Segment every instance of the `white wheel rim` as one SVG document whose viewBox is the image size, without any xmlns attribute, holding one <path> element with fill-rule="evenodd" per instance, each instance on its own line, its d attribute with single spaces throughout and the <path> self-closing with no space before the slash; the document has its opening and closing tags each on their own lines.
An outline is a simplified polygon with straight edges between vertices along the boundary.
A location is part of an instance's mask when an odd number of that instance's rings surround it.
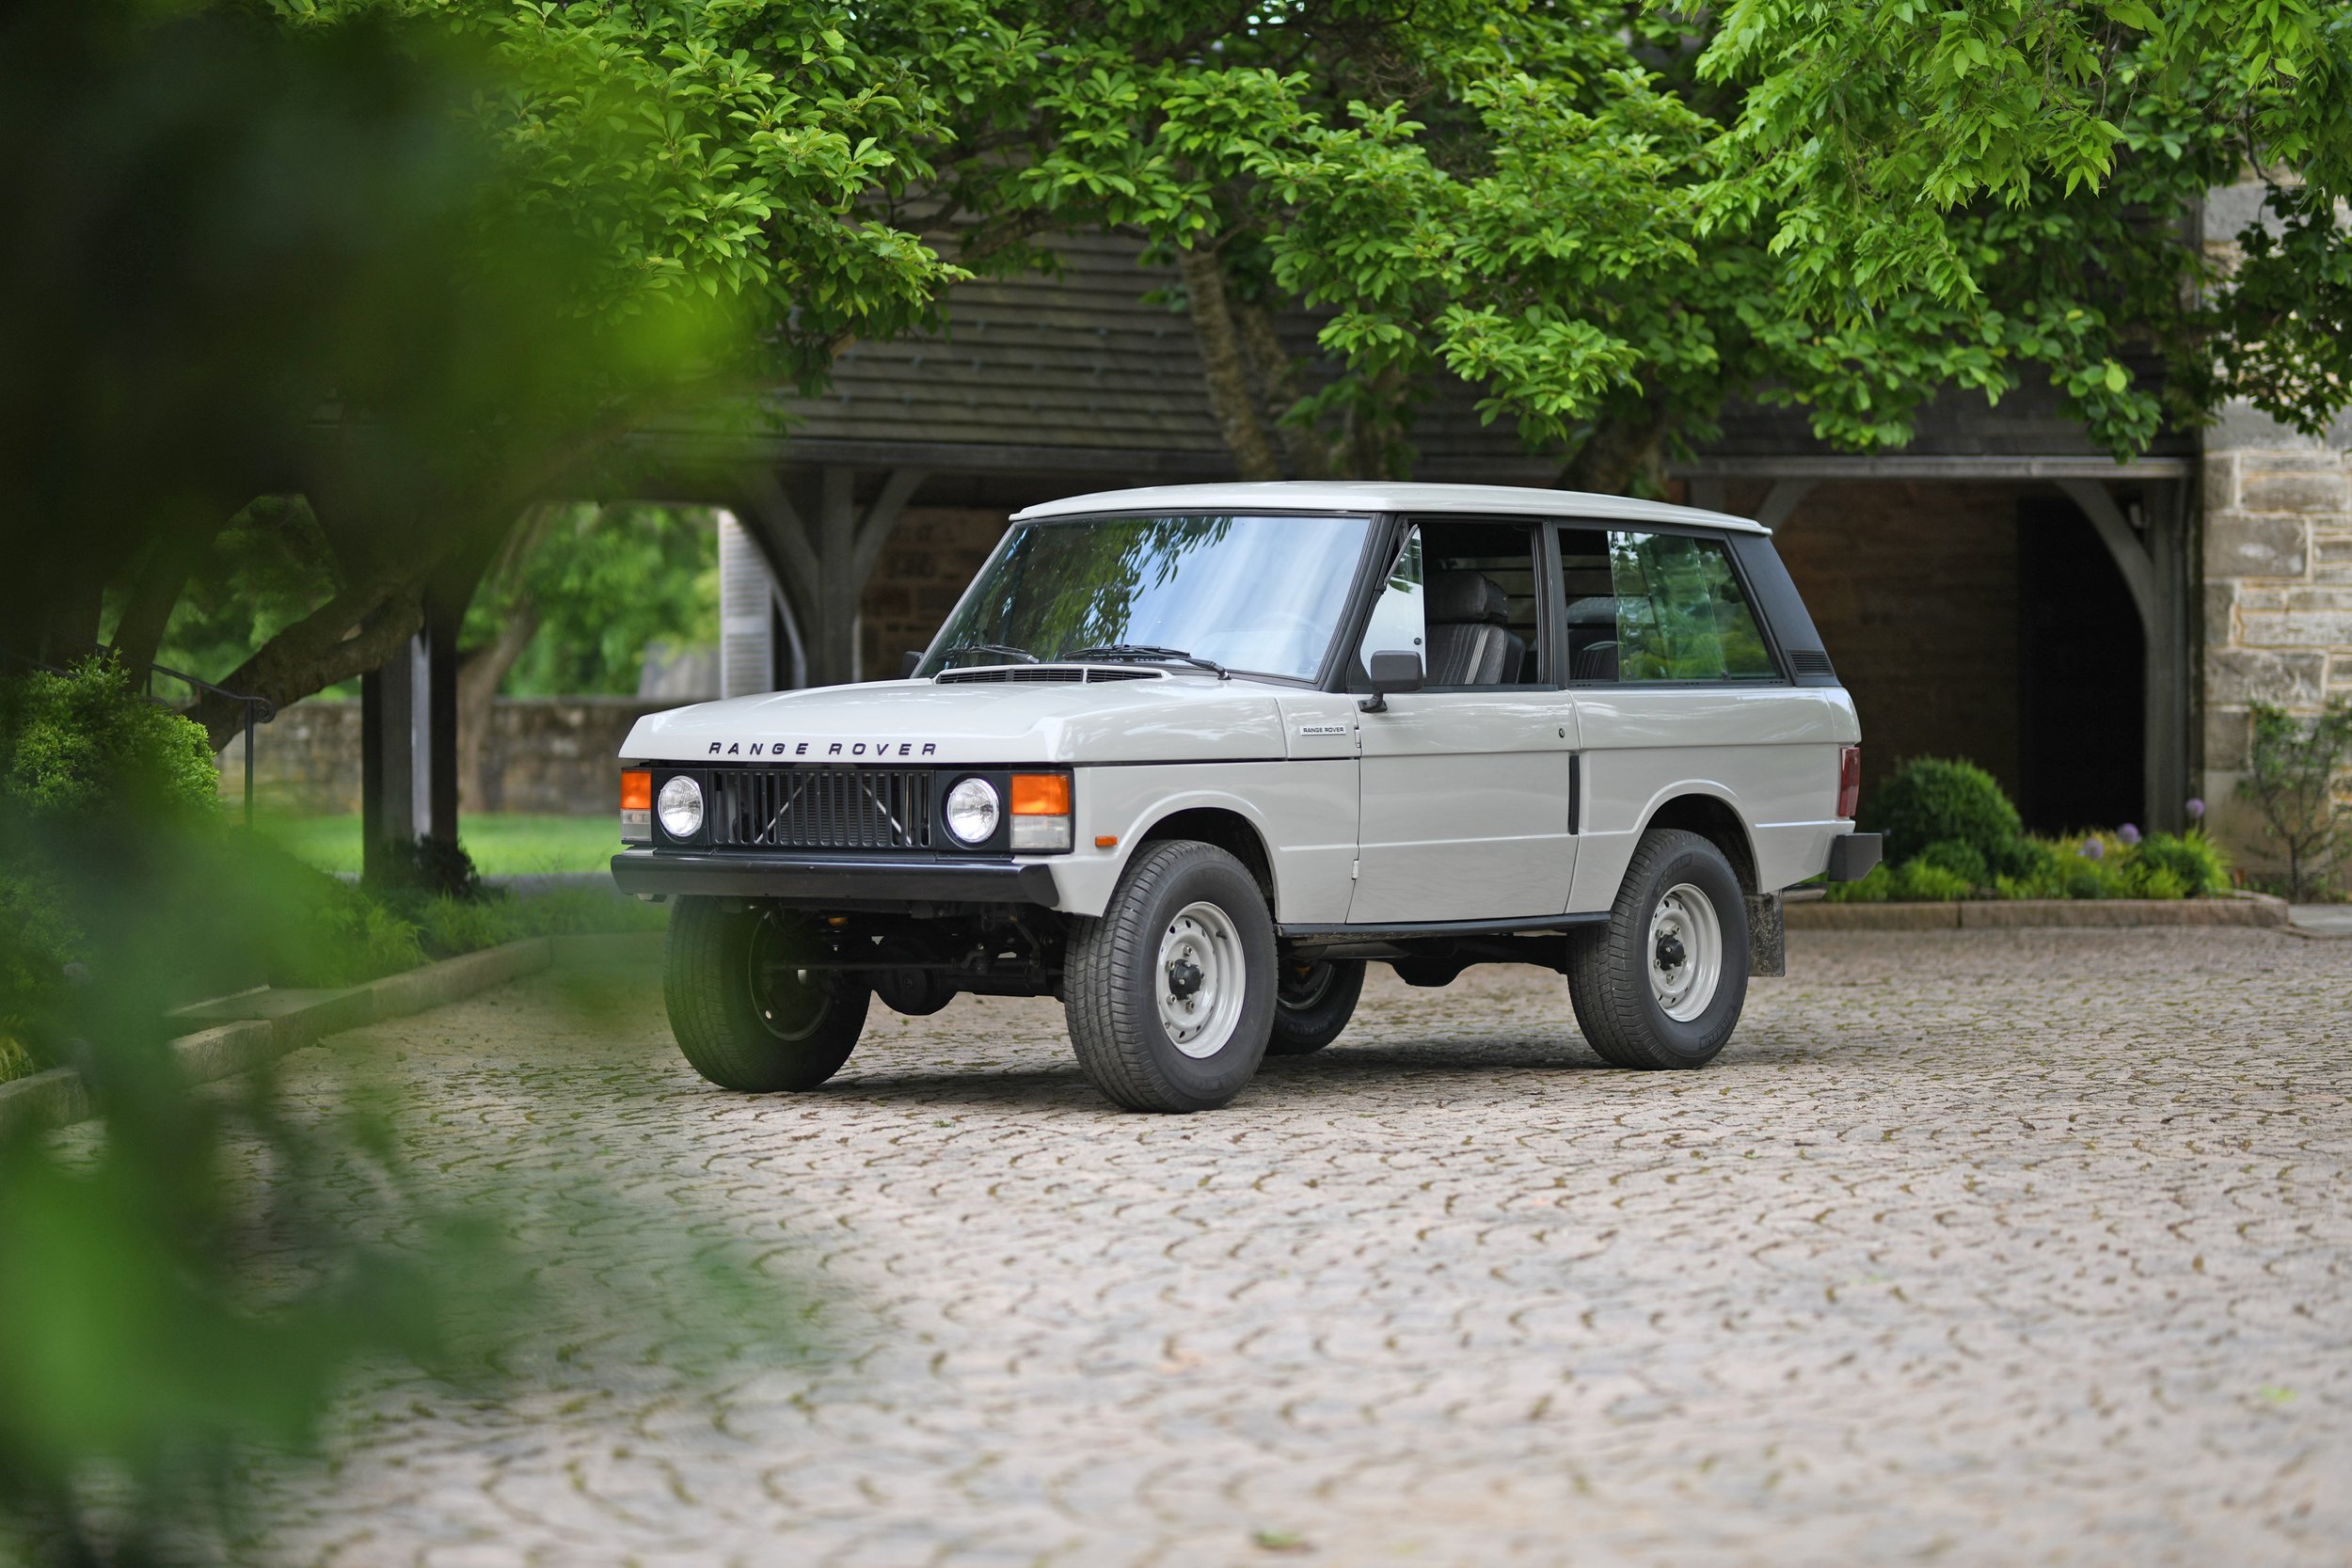
<svg viewBox="0 0 2352 1568">
<path fill-rule="evenodd" d="M 1662 1013 L 1677 1022 L 1690 1022 L 1707 1012 L 1720 983 L 1724 955 L 1721 923 L 1710 899 L 1692 884 L 1681 883 L 1667 890 L 1653 910 L 1645 949 L 1651 990 Z"/>
<path fill-rule="evenodd" d="M 1165 929 L 1153 975 L 1159 1020 L 1170 1042 L 1187 1058 L 1201 1059 L 1215 1055 L 1230 1042 L 1239 1022 L 1247 982 L 1246 965 L 1237 932 L 1228 914 L 1213 903 L 1196 902 L 1183 909 Z"/>
</svg>

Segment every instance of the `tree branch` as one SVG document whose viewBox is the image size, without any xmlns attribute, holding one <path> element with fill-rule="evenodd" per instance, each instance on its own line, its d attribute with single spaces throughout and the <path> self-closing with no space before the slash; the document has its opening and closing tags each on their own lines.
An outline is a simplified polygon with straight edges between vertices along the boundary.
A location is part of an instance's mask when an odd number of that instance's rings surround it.
<svg viewBox="0 0 2352 1568">
<path fill-rule="evenodd" d="M 280 631 L 217 684 L 230 690 L 264 699 L 280 708 L 335 684 L 379 667 L 422 626 L 422 589 L 433 563 L 429 562 L 421 569 L 370 578 L 340 592 L 310 615 Z M 244 705 L 208 691 L 186 713 L 205 727 L 215 751 L 225 746 L 244 726 Z"/>
</svg>

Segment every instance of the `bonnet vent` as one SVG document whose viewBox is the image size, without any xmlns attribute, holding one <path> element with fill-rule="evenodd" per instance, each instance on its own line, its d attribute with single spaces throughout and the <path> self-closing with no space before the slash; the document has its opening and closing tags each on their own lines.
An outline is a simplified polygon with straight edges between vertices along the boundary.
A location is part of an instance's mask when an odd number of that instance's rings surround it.
<svg viewBox="0 0 2352 1568">
<path fill-rule="evenodd" d="M 977 684 L 1098 683 L 1165 678 L 1162 672 L 1119 667 L 1059 665 L 1007 665 L 946 671 L 935 677 L 937 684 Z"/>
</svg>

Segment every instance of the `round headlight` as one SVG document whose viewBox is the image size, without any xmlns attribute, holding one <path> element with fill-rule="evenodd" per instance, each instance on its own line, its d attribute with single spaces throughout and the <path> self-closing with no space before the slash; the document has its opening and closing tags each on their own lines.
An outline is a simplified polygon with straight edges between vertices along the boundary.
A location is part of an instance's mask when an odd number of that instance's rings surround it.
<svg viewBox="0 0 2352 1568">
<path fill-rule="evenodd" d="M 671 778 L 660 789 L 657 802 L 658 815 L 662 827 L 671 837 L 683 839 L 692 836 L 702 825 L 704 810 L 701 787 L 693 778 L 680 775 Z"/>
<path fill-rule="evenodd" d="M 994 832 L 1001 814 L 997 790 L 986 781 L 978 778 L 967 778 L 956 784 L 946 799 L 945 815 L 948 827 L 958 839 L 968 845 L 982 843 Z"/>
</svg>

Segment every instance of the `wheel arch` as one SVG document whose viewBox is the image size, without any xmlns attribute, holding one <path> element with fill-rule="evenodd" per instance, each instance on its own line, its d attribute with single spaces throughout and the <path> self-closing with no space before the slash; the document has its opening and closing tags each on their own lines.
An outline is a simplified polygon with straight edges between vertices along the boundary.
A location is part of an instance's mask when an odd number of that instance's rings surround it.
<svg viewBox="0 0 2352 1568">
<path fill-rule="evenodd" d="M 1654 829 L 1678 829 L 1695 833 L 1714 844 L 1730 863 L 1743 895 L 1752 896 L 1761 891 L 1758 866 L 1753 836 L 1735 804 L 1720 794 L 1686 786 L 1656 805 L 1642 825 L 1645 832 Z"/>
<path fill-rule="evenodd" d="M 1129 861 L 1152 844 L 1175 840 L 1190 840 L 1211 844 L 1234 856 L 1249 871 L 1265 896 L 1270 912 L 1279 909 L 1272 857 L 1261 828 L 1243 813 L 1224 806 L 1194 805 L 1176 808 L 1152 820 L 1136 838 Z"/>
</svg>

